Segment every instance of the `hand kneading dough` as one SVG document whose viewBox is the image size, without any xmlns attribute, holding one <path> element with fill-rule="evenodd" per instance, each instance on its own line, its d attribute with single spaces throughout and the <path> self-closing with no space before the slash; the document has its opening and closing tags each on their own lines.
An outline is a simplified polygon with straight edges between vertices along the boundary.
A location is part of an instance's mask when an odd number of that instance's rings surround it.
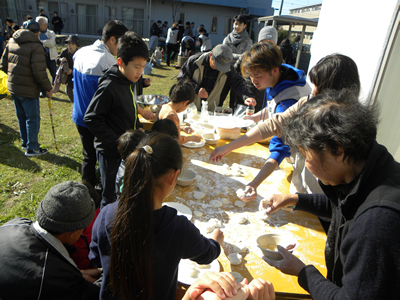
<svg viewBox="0 0 400 300">
<path fill-rule="evenodd" d="M 240 264 L 242 260 L 242 256 L 238 253 L 230 253 L 228 257 L 232 265 L 238 265 Z"/>
<path fill-rule="evenodd" d="M 200 200 L 204 198 L 205 197 L 205 193 L 196 191 L 193 192 L 193 196 L 196 200 Z"/>
</svg>

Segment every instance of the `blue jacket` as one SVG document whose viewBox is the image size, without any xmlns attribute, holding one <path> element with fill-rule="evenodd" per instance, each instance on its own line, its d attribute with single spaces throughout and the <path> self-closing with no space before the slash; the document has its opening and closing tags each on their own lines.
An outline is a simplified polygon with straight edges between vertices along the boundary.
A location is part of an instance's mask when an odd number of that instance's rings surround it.
<svg viewBox="0 0 400 300">
<path fill-rule="evenodd" d="M 211 239 L 205 238 L 196 227 L 185 216 L 177 216 L 177 210 L 164 205 L 162 208 L 154 211 L 154 241 L 153 262 L 152 266 L 153 272 L 153 294 L 152 299 L 162 300 L 163 299 L 174 300 L 176 296 L 178 265 L 181 259 L 190 259 L 200 264 L 208 264 L 218 257 L 221 251 L 219 243 Z M 111 292 L 108 287 L 110 280 L 109 274 L 110 266 L 110 234 L 112 223 L 115 217 L 119 202 L 115 202 L 104 207 L 96 219 L 92 231 L 92 241 L 90 245 L 90 249 L 89 258 L 95 266 L 103 268 L 103 278 L 100 295 L 100 300 L 109 299 L 118 299 L 118 297 L 113 297 Z"/>
<path fill-rule="evenodd" d="M 106 45 L 99 40 L 96 40 L 93 45 L 84 47 L 78 50 L 73 57 L 74 61 L 73 76 L 74 98 L 72 117 L 73 122 L 79 126 L 86 127 L 83 118 L 90 102 L 98 87 L 98 81 L 104 71 L 106 70 L 117 62 Z"/>
<path fill-rule="evenodd" d="M 281 113 L 297 102 L 301 97 L 309 95 L 312 90 L 306 82 L 304 71 L 295 68 L 286 64 L 282 64 L 281 69 L 282 73 L 279 82 L 272 88 L 268 87 L 265 92 L 265 97 L 269 105 L 276 105 L 273 109 L 272 113 Z M 269 150 L 271 153 L 269 157 L 275 160 L 280 164 L 285 157 L 289 157 L 291 155 L 290 151 L 290 147 L 284 144 L 281 138 L 275 136 L 270 140 Z M 262 104 L 264 108 L 266 103 Z"/>
</svg>

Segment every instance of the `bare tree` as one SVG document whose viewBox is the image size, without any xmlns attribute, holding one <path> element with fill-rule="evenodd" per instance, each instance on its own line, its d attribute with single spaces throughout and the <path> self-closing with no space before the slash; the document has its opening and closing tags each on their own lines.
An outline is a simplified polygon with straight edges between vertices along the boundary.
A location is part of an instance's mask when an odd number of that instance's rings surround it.
<svg viewBox="0 0 400 300">
<path fill-rule="evenodd" d="M 171 5 L 172 9 L 172 14 L 173 24 L 176 20 L 176 16 L 181 7 L 183 7 L 184 3 L 180 0 L 170 0 L 168 1 Z"/>
</svg>

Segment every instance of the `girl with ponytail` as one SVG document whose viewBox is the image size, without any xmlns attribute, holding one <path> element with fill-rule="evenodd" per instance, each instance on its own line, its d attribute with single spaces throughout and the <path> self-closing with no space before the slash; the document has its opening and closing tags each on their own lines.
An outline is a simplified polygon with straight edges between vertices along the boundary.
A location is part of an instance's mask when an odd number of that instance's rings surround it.
<svg viewBox="0 0 400 300">
<path fill-rule="evenodd" d="M 167 135 L 159 133 L 151 133 L 143 138 L 134 152 L 127 157 L 124 179 L 124 187 L 119 201 L 108 205 L 102 209 L 93 227 L 91 250 L 89 257 L 96 266 L 103 268 L 103 278 L 100 295 L 100 299 L 158 299 L 175 299 L 178 265 L 181 259 L 188 258 L 200 264 L 208 264 L 218 257 L 220 253 L 220 245 L 223 241 L 223 233 L 219 230 L 214 231 L 212 239 L 204 238 L 198 230 L 186 217 L 178 216 L 176 210 L 167 206 L 162 206 L 162 202 L 170 195 L 174 188 L 183 163 L 181 148 L 176 140 Z"/>
</svg>

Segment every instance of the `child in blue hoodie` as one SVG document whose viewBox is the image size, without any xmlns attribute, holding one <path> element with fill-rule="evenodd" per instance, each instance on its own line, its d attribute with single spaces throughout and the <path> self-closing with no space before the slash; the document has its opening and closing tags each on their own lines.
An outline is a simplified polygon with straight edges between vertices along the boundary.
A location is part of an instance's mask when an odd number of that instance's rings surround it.
<svg viewBox="0 0 400 300">
<path fill-rule="evenodd" d="M 205 238 L 196 227 L 185 216 L 177 216 L 177 211 L 167 206 L 162 206 L 162 202 L 170 195 L 174 188 L 183 163 L 181 148 L 175 139 L 165 134 L 154 132 L 142 138 L 134 152 L 127 157 L 124 184 L 120 200 L 108 205 L 102 209 L 93 226 L 89 257 L 96 267 L 103 267 L 103 278 L 100 295 L 100 299 L 158 299 L 175 299 L 177 284 L 178 265 L 181 259 L 190 259 L 200 264 L 208 264 L 218 257 L 221 251 L 220 245 L 223 241 L 223 233 L 218 229 L 213 232 L 212 239 Z"/>
</svg>

